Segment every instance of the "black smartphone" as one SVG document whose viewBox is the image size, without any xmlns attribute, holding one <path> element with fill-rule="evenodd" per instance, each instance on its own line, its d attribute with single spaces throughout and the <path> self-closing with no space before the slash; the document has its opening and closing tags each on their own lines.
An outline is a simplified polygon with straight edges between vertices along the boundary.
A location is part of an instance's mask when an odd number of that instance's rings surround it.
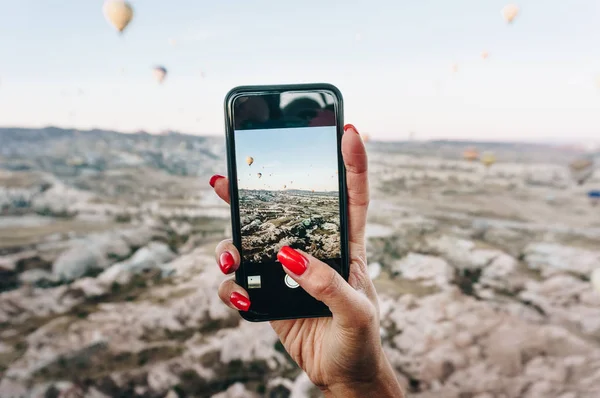
<svg viewBox="0 0 600 398">
<path fill-rule="evenodd" d="M 245 320 L 256 321 L 332 316 L 328 307 L 305 292 L 294 280 L 287 276 L 277 258 L 278 250 L 284 246 L 300 249 L 327 263 L 347 280 L 349 272 L 346 189 L 346 174 L 341 152 L 341 142 L 343 131 L 343 100 L 340 91 L 331 84 L 304 84 L 300 85 L 244 86 L 232 89 L 225 97 L 225 116 L 233 241 L 241 256 L 241 263 L 236 273 L 236 282 L 247 290 L 251 303 L 249 310 L 240 313 Z"/>
</svg>

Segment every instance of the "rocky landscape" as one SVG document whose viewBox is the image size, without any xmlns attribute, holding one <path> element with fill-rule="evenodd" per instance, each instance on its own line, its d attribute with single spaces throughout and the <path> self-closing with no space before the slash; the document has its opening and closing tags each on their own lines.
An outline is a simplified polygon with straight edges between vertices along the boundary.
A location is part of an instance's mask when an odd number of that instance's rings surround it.
<svg viewBox="0 0 600 398">
<path fill-rule="evenodd" d="M 285 245 L 301 249 L 321 259 L 328 259 L 339 258 L 341 253 L 340 236 L 339 198 L 337 192 L 316 192 L 297 190 L 272 191 L 266 190 L 240 190 L 239 198 L 242 244 L 245 258 L 250 261 L 258 263 L 275 262 L 277 253 L 281 247 Z"/>
<path fill-rule="evenodd" d="M 75 131 L 50 128 L 40 130 L 0 129 L 0 387 L 0 397 L 218 397 L 319 397 L 320 393 L 290 359 L 267 324 L 242 322 L 236 312 L 221 304 L 215 292 L 223 278 L 214 261 L 213 246 L 230 233 L 228 208 L 215 197 L 207 182 L 212 173 L 225 171 L 223 139 L 174 134 L 155 136 L 143 133 L 125 135 L 104 131 Z M 372 199 L 367 232 L 369 271 L 380 295 L 383 345 L 409 397 L 482 398 L 542 397 L 589 398 L 600 396 L 600 294 L 590 285 L 590 271 L 600 266 L 600 211 L 586 200 L 585 190 L 600 187 L 598 171 L 586 187 L 572 184 L 565 164 L 576 155 L 565 149 L 537 145 L 477 144 L 482 150 L 494 150 L 499 162 L 490 168 L 459 159 L 466 142 L 388 143 L 369 142 Z"/>
</svg>

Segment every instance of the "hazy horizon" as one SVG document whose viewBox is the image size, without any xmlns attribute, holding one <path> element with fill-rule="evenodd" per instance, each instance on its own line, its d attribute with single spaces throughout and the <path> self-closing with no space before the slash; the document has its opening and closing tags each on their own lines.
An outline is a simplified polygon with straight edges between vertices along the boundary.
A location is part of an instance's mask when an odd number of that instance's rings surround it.
<svg viewBox="0 0 600 398">
<path fill-rule="evenodd" d="M 516 2 L 522 11 L 511 26 L 499 14 L 506 0 L 475 1 L 397 3 L 389 0 L 367 3 L 357 1 L 305 2 L 300 7 L 292 3 L 258 0 L 251 2 L 197 2 L 183 0 L 174 5 L 155 0 L 131 1 L 136 14 L 121 38 L 104 18 L 101 0 L 90 2 L 66 0 L 60 4 L 3 1 L 3 11 L 0 16 L 0 54 L 4 54 L 0 70 L 0 125 L 38 128 L 50 125 L 81 129 L 98 128 L 123 132 L 175 130 L 194 135 L 223 135 L 223 97 L 235 85 L 313 82 L 331 82 L 339 87 L 345 98 L 345 118 L 374 139 L 384 141 L 407 140 L 412 131 L 419 140 L 435 139 L 574 143 L 600 139 L 600 54 L 596 49 L 600 31 L 600 3 L 580 0 L 570 2 L 527 0 Z M 162 86 L 152 79 L 152 67 L 163 64 L 169 72 Z M 484 61 L 480 55 L 483 50 L 490 54 Z"/>
<path fill-rule="evenodd" d="M 412 140 L 408 137 L 376 137 L 369 137 L 372 142 L 409 142 L 422 143 L 439 141 L 458 142 L 463 142 L 467 144 L 475 142 L 482 142 L 492 144 L 501 144 L 520 143 L 534 145 L 539 145 L 562 146 L 564 145 L 577 147 L 587 143 L 595 143 L 600 144 L 600 139 L 596 140 L 585 140 L 569 139 L 569 137 L 541 139 L 520 140 L 516 139 L 509 139 L 503 140 L 496 137 L 465 138 L 445 137 L 434 137 L 426 139 L 417 137 Z M 67 131 L 90 132 L 98 130 L 121 134 L 148 134 L 158 136 L 168 134 L 178 134 L 197 137 L 220 138 L 225 139 L 225 133 L 196 133 L 174 130 L 168 130 L 156 132 L 144 130 L 128 131 L 124 131 L 114 130 L 109 128 L 97 127 L 82 129 L 72 127 L 68 127 L 49 125 L 41 127 L 11 126 L 4 126 L 0 125 L 0 130 L 18 129 L 27 130 L 58 129 Z"/>
</svg>

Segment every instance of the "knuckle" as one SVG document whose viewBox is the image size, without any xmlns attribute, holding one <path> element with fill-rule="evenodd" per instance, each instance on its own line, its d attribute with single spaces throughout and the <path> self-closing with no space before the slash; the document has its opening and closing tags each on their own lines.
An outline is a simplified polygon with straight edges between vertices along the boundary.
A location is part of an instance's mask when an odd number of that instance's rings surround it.
<svg viewBox="0 0 600 398">
<path fill-rule="evenodd" d="M 318 298 L 326 297 L 330 297 L 336 294 L 340 289 L 341 278 L 339 274 L 335 270 L 331 269 L 330 272 L 330 276 L 325 278 L 320 279 L 315 283 L 314 290 L 315 296 Z"/>
</svg>

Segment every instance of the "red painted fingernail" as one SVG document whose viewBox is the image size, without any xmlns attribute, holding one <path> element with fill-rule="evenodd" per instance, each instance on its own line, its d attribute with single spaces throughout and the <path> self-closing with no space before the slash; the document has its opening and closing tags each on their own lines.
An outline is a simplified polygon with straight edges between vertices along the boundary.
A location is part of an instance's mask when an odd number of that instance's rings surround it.
<svg viewBox="0 0 600 398">
<path fill-rule="evenodd" d="M 246 297 L 239 293 L 235 292 L 233 292 L 230 296 L 230 302 L 238 309 L 242 311 L 248 311 L 248 310 L 250 306 L 250 300 Z"/>
<path fill-rule="evenodd" d="M 219 266 L 224 274 L 228 274 L 233 271 L 232 270 L 235 264 L 235 262 L 234 258 L 232 254 L 228 252 L 223 252 L 219 257 Z"/>
<path fill-rule="evenodd" d="M 210 186 L 214 188 L 216 181 L 221 178 L 225 178 L 224 176 L 220 175 L 214 175 L 210 178 L 209 182 Z"/>
<path fill-rule="evenodd" d="M 350 124 L 346 124 L 344 127 L 344 132 L 349 131 L 347 130 L 352 129 L 355 133 L 359 134 L 358 131 L 354 125 Z"/>
<path fill-rule="evenodd" d="M 278 260 L 290 271 L 297 275 L 302 275 L 306 270 L 309 263 L 308 259 L 302 255 L 302 254 L 288 246 L 283 246 L 280 250 L 277 255 Z"/>
</svg>

